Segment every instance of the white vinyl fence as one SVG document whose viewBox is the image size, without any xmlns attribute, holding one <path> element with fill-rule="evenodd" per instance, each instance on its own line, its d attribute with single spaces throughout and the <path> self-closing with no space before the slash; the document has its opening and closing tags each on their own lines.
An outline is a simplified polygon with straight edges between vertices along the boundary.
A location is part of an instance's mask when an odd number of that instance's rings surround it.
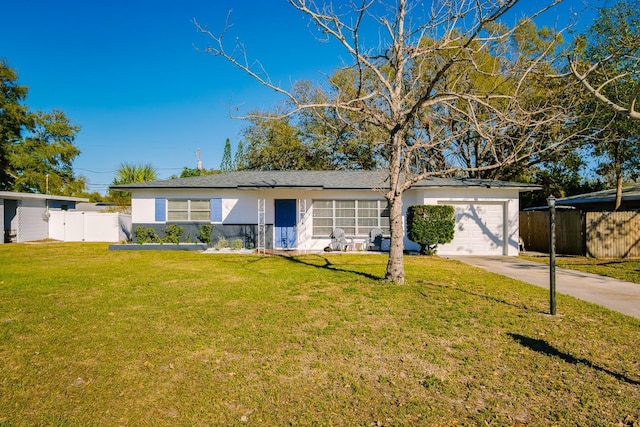
<svg viewBox="0 0 640 427">
<path fill-rule="evenodd" d="M 49 238 L 62 241 L 69 242 L 85 241 L 86 242 L 117 242 L 130 240 L 132 229 L 131 215 L 116 213 L 109 213 L 66 211 L 52 211 L 49 220 Z"/>
</svg>

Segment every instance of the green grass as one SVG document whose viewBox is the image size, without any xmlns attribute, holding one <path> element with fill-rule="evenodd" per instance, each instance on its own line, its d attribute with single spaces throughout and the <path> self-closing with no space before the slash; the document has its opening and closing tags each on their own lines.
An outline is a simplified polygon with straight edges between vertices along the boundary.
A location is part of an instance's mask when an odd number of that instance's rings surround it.
<svg viewBox="0 0 640 427">
<path fill-rule="evenodd" d="M 621 280 L 640 284 L 640 260 L 636 259 L 610 260 L 576 256 L 558 256 L 556 259 L 556 266 L 614 278 Z M 521 258 L 549 264 L 549 256 L 521 256 Z"/>
<path fill-rule="evenodd" d="M 109 252 L 105 244 L 0 245 L 0 426 L 237 425 L 541 425 L 638 425 L 640 418 L 640 321 L 566 296 L 558 295 L 558 317 L 547 316 L 548 296 L 545 290 L 440 258 L 406 257 L 407 286 L 383 283 L 386 256 L 354 254 L 307 255 L 292 258 L 174 252 Z"/>
</svg>

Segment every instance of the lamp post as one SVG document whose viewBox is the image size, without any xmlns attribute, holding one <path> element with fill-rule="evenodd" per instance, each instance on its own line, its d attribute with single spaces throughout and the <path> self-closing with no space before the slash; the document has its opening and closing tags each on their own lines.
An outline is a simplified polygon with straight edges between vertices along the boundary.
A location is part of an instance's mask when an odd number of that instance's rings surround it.
<svg viewBox="0 0 640 427">
<path fill-rule="evenodd" d="M 550 215 L 549 250 L 550 264 L 549 262 L 550 270 L 550 315 L 556 315 L 556 281 L 555 264 L 556 262 L 555 257 L 556 247 L 555 224 L 555 216 L 556 198 L 551 194 L 547 199 Z"/>
</svg>

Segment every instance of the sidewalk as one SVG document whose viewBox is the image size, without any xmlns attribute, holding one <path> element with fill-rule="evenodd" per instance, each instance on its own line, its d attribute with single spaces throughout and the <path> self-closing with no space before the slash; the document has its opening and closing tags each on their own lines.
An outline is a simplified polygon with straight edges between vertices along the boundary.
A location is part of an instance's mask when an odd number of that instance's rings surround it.
<svg viewBox="0 0 640 427">
<path fill-rule="evenodd" d="M 636 284 L 602 276 L 556 267 L 556 292 L 569 295 L 594 303 L 636 318 L 640 318 L 640 284 Z M 550 274 L 548 265 L 521 259 L 517 257 L 451 256 L 446 257 L 502 275 L 522 281 L 544 288 L 549 290 Z"/>
</svg>

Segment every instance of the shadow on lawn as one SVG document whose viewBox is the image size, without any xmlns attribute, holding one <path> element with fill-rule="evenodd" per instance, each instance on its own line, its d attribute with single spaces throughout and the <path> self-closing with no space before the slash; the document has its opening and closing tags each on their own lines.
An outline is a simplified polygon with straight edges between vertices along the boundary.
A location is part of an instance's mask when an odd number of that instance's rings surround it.
<svg viewBox="0 0 640 427">
<path fill-rule="evenodd" d="M 550 356 L 557 357 L 564 361 L 575 365 L 582 364 L 595 370 L 603 372 L 619 380 L 635 386 L 640 385 L 640 381 L 635 380 L 623 375 L 597 365 L 589 360 L 582 358 L 577 358 L 567 353 L 562 352 L 543 340 L 536 339 L 517 334 L 508 333 L 508 336 L 521 345 L 537 352 Z"/>
<path fill-rule="evenodd" d="M 380 280 L 384 280 L 384 277 L 380 277 L 372 274 L 359 271 L 346 269 L 337 267 L 330 261 L 326 258 L 318 255 L 317 259 L 321 260 L 324 264 L 318 264 L 311 262 L 307 262 L 296 257 L 281 255 L 279 255 L 289 261 L 311 267 L 328 270 L 334 272 L 350 273 L 364 277 L 368 279 L 380 281 Z"/>
</svg>

